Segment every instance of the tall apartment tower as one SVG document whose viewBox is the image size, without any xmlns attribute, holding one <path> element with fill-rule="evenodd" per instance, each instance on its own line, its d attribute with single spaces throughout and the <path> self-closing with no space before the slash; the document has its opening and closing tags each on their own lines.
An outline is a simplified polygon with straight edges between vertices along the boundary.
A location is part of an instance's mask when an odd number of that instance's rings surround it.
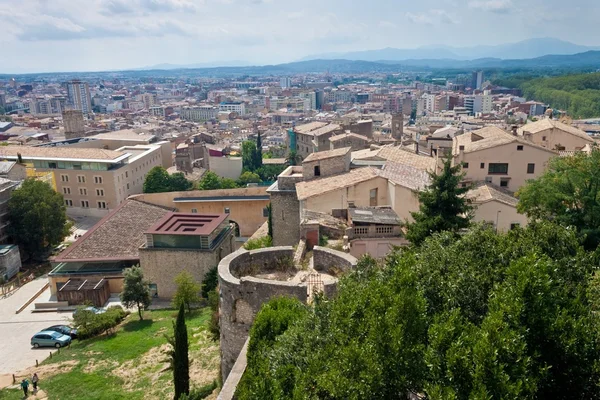
<svg viewBox="0 0 600 400">
<path fill-rule="evenodd" d="M 286 89 L 291 87 L 291 78 L 287 77 L 282 77 L 280 81 L 280 84 L 281 88 Z"/>
<path fill-rule="evenodd" d="M 6 95 L 4 93 L 0 93 L 0 107 L 5 107 L 6 105 Z"/>
<path fill-rule="evenodd" d="M 396 113 L 392 114 L 392 138 L 396 139 L 397 140 L 401 140 L 403 135 L 403 113 Z"/>
<path fill-rule="evenodd" d="M 483 71 L 476 71 L 472 73 L 472 77 L 471 88 L 474 90 L 479 90 L 483 87 L 484 77 Z"/>
<path fill-rule="evenodd" d="M 62 115 L 63 117 L 63 121 L 65 137 L 67 139 L 72 139 L 86 136 L 85 135 L 85 125 L 82 110 L 65 110 Z"/>
<path fill-rule="evenodd" d="M 79 80 L 73 80 L 67 83 L 67 88 L 69 103 L 75 110 L 79 110 L 84 113 L 87 114 L 92 112 L 92 104 L 89 86 L 87 82 L 83 82 Z"/>
</svg>

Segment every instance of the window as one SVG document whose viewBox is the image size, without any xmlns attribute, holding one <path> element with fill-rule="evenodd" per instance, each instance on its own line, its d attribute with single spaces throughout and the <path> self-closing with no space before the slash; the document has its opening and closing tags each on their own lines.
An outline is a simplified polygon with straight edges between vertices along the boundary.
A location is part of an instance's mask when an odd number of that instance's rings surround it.
<svg viewBox="0 0 600 400">
<path fill-rule="evenodd" d="M 99 196 L 104 196 L 104 190 L 102 189 L 96 189 L 96 195 Z"/>
<path fill-rule="evenodd" d="M 68 175 L 61 175 L 61 181 L 64 182 L 68 182 L 69 180 L 69 179 Z"/>
<path fill-rule="evenodd" d="M 79 176 L 81 175 L 77 176 L 78 180 L 78 183 L 85 183 L 85 176 Z"/>
<path fill-rule="evenodd" d="M 462 168 L 467 169 L 469 168 L 469 163 L 465 162 L 462 162 Z"/>
<path fill-rule="evenodd" d="M 510 230 L 513 230 L 519 227 L 520 227 L 520 223 L 511 223 L 510 226 Z"/>
<path fill-rule="evenodd" d="M 128 182 L 126 188 L 127 186 L 127 190 L 131 189 L 130 188 L 130 184 Z"/>
<path fill-rule="evenodd" d="M 76 170 L 81 170 L 82 168 L 83 167 L 79 164 L 73 164 L 73 169 Z"/>
<path fill-rule="evenodd" d="M 546 141 L 546 136 L 542 136 L 542 141 Z"/>
<path fill-rule="evenodd" d="M 460 145 L 459 148 L 459 150 L 464 150 L 465 148 L 465 146 L 464 145 Z"/>
<path fill-rule="evenodd" d="M 485 163 L 480 163 L 480 168 L 483 169 L 485 168 Z"/>
<path fill-rule="evenodd" d="M 97 184 L 102 184 L 103 182 L 103 178 L 99 176 L 95 176 L 94 178 L 94 182 Z"/>
<path fill-rule="evenodd" d="M 65 199 L 65 205 L 70 207 L 73 206 L 73 201 L 69 199 Z"/>
<path fill-rule="evenodd" d="M 370 206 L 377 206 L 377 201 L 378 189 L 376 188 L 370 190 Z"/>
<path fill-rule="evenodd" d="M 84 208 L 89 208 L 89 202 L 86 200 L 82 200 L 81 203 L 81 207 Z"/>
<path fill-rule="evenodd" d="M 125 177 L 128 178 L 128 171 L 125 172 Z"/>
<path fill-rule="evenodd" d="M 224 213 L 226 214 L 230 214 L 230 209 L 229 207 L 225 207 L 224 209 Z"/>
<path fill-rule="evenodd" d="M 322 175 L 320 173 L 320 166 L 316 165 L 318 166 L 314 166 L 314 176 L 318 176 Z"/>
<path fill-rule="evenodd" d="M 508 187 L 509 179 L 505 178 L 501 178 L 500 182 L 500 186 L 503 187 Z"/>
<path fill-rule="evenodd" d="M 106 204 L 107 203 L 103 201 L 99 201 L 98 203 L 97 201 L 98 208 L 101 209 L 105 209 L 107 208 Z"/>
<path fill-rule="evenodd" d="M 268 207 L 264 207 L 262 211 L 263 218 L 264 217 L 268 217 L 269 213 Z"/>
<path fill-rule="evenodd" d="M 491 174 L 507 174 L 508 172 L 508 163 L 490 163 L 488 166 L 488 173 Z"/>
<path fill-rule="evenodd" d="M 63 194 L 71 194 L 70 188 L 68 187 L 63 187 Z"/>
<path fill-rule="evenodd" d="M 517 151 L 523 151 L 523 145 L 517 145 Z"/>
<path fill-rule="evenodd" d="M 196 208 L 192 208 L 191 211 L 191 213 L 197 213 L 197 209 Z"/>
<path fill-rule="evenodd" d="M 486 178 L 485 176 L 485 182 L 490 183 L 494 182 L 493 181 L 492 177 L 487 176 Z"/>
<path fill-rule="evenodd" d="M 79 188 L 79 191 L 80 195 L 85 195 L 83 196 L 87 195 L 87 189 L 85 188 Z"/>
<path fill-rule="evenodd" d="M 527 166 L 527 173 L 529 174 L 533 174 L 535 171 L 535 164 L 533 163 L 529 163 Z"/>
<path fill-rule="evenodd" d="M 57 169 L 57 163 L 53 162 L 49 162 L 48 164 L 48 168 L 51 169 Z"/>
</svg>

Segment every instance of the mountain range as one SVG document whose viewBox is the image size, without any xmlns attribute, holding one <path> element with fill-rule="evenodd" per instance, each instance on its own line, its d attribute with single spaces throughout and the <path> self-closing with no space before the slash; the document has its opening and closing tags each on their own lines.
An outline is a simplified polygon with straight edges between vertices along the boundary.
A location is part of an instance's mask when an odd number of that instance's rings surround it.
<svg viewBox="0 0 600 400">
<path fill-rule="evenodd" d="M 592 50 L 600 50 L 600 46 L 584 46 L 554 38 L 534 38 L 518 42 L 492 46 L 455 47 L 451 46 L 437 45 L 424 46 L 413 49 L 388 48 L 373 50 L 358 51 L 342 53 L 330 53 L 311 55 L 303 58 L 299 61 L 317 59 L 340 59 L 370 61 L 399 61 L 421 59 L 440 59 L 469 60 L 485 58 L 510 59 L 529 59 L 549 55 L 571 55 Z"/>
</svg>

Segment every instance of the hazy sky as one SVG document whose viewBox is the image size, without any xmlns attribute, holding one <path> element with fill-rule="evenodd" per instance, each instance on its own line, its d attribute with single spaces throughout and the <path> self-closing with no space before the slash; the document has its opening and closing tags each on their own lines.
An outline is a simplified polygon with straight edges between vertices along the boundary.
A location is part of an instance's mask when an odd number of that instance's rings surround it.
<svg viewBox="0 0 600 400">
<path fill-rule="evenodd" d="M 600 29 L 596 20 L 600 15 L 600 0 L 302 0 L 295 1 L 281 0 L 0 0 L 0 72 L 67 71 L 85 71 L 134 68 L 162 63 L 183 64 L 238 60 L 261 64 L 294 61 L 311 54 L 392 47 L 407 48 L 437 44 L 464 46 L 513 42 L 534 37 L 554 37 L 586 45 L 600 45 Z"/>
</svg>

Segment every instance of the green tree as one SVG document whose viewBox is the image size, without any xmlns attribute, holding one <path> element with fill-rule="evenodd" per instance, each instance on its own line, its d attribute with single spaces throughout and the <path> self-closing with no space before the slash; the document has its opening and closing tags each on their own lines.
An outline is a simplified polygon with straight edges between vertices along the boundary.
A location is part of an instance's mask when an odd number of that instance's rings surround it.
<svg viewBox="0 0 600 400">
<path fill-rule="evenodd" d="M 244 171 L 241 175 L 238 180 L 239 186 L 243 187 L 247 185 L 249 183 L 260 183 L 261 179 L 259 175 L 253 172 L 248 171 Z"/>
<path fill-rule="evenodd" d="M 262 140 L 260 130 L 257 135 L 256 148 L 253 159 L 253 165 L 254 169 L 251 171 L 255 171 L 260 168 L 261 168 L 263 164 L 262 159 L 263 159 L 262 154 Z"/>
<path fill-rule="evenodd" d="M 262 181 L 274 181 L 277 179 L 278 175 L 282 173 L 285 168 L 285 165 L 264 165 L 255 171 L 259 176 Z"/>
<path fill-rule="evenodd" d="M 189 346 L 187 328 L 185 321 L 185 313 L 183 303 L 181 303 L 174 327 L 174 336 L 169 340 L 172 347 L 171 354 L 171 363 L 173 371 L 174 389 L 175 389 L 174 400 L 179 400 L 183 395 L 188 396 L 190 391 L 189 362 L 189 357 L 188 350 Z"/>
<path fill-rule="evenodd" d="M 250 140 L 242 142 L 242 158 L 243 168 L 248 171 L 253 171 L 257 169 L 256 160 L 256 156 L 257 150 L 256 143 L 253 141 Z"/>
<path fill-rule="evenodd" d="M 170 191 L 186 191 L 192 189 L 193 185 L 190 181 L 186 179 L 184 174 L 182 172 L 178 172 L 170 175 Z"/>
<path fill-rule="evenodd" d="M 301 162 L 300 157 L 295 150 L 290 150 L 287 157 L 286 158 L 286 163 L 290 166 L 295 166 L 299 164 Z"/>
<path fill-rule="evenodd" d="M 218 284 L 218 266 L 214 266 L 207 272 L 202 282 L 201 294 L 203 298 L 208 299 L 209 293 L 217 288 Z"/>
<path fill-rule="evenodd" d="M 211 171 L 206 171 L 202 178 L 198 184 L 198 190 L 213 190 L 221 188 L 221 181 L 218 175 Z"/>
<path fill-rule="evenodd" d="M 49 249 L 59 244 L 68 234 L 71 225 L 67 222 L 66 209 L 63 196 L 52 189 L 49 184 L 35 179 L 26 179 L 20 187 L 13 191 L 8 203 L 8 219 L 10 223 L 8 227 L 8 232 L 15 242 L 21 246 L 25 253 L 35 257 L 39 256 Z"/>
<path fill-rule="evenodd" d="M 123 271 L 124 279 L 123 289 L 120 295 L 120 298 L 123 305 L 128 308 L 137 307 L 140 320 L 143 320 L 143 310 L 147 309 L 151 304 L 152 300 L 150 295 L 149 282 L 144 280 L 142 268 L 138 265 L 128 268 Z"/>
<path fill-rule="evenodd" d="M 238 188 L 236 181 L 230 178 L 222 178 L 220 181 L 220 188 L 223 189 L 231 189 Z"/>
<path fill-rule="evenodd" d="M 5 113 L 5 108 L 2 106 L 0 106 L 0 115 L 4 115 Z"/>
<path fill-rule="evenodd" d="M 408 224 L 407 239 L 417 245 L 421 243 L 429 236 L 436 232 L 447 231 L 457 232 L 468 227 L 470 223 L 472 207 L 469 200 L 465 196 L 470 187 L 461 187 L 460 183 L 464 175 L 460 173 L 461 165 L 452 166 L 450 156 L 444 162 L 443 170 L 440 174 L 430 173 L 431 182 L 427 189 L 419 192 L 420 210 L 411 214 L 415 222 Z"/>
<path fill-rule="evenodd" d="M 527 214 L 531 218 L 553 220 L 566 227 L 574 227 L 579 233 L 586 248 L 590 250 L 595 249 L 600 243 L 600 150 L 594 149 L 589 156 L 583 152 L 567 157 L 558 157 L 551 160 L 545 172 L 535 180 L 531 180 L 518 191 L 519 202 L 518 207 L 519 212 Z"/>
<path fill-rule="evenodd" d="M 151 169 L 148 173 L 145 179 L 143 186 L 143 193 L 160 193 L 167 192 L 171 191 L 171 182 L 170 177 L 167 171 L 163 167 L 157 166 Z"/>
<path fill-rule="evenodd" d="M 197 283 L 189 272 L 183 271 L 175 277 L 174 281 L 177 285 L 177 289 L 172 301 L 173 307 L 178 308 L 183 304 L 191 313 L 191 304 L 200 302 L 200 296 L 201 286 Z"/>
</svg>

